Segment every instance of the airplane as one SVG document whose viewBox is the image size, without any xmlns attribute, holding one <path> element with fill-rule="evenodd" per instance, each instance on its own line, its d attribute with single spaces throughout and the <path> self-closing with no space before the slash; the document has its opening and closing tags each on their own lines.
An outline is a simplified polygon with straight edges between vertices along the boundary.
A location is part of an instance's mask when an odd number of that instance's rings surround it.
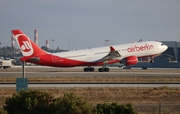
<svg viewBox="0 0 180 114">
<path fill-rule="evenodd" d="M 56 67 L 74 67 L 81 66 L 85 67 L 83 72 L 94 72 L 95 70 L 96 69 L 92 66 L 102 66 L 97 70 L 100 72 L 109 72 L 109 70 L 108 65 L 116 63 L 121 63 L 127 66 L 133 65 L 137 64 L 138 60 L 138 58 L 147 57 L 153 57 L 160 54 L 165 51 L 168 47 L 164 44 L 162 42 L 154 41 L 147 41 L 137 42 L 125 44 L 118 45 L 108 46 L 93 48 L 78 50 L 64 52 L 54 53 L 50 53 L 43 50 L 37 45 L 27 36 L 20 30 L 12 30 L 13 36 L 16 40 L 21 51 L 23 55 L 24 56 L 19 59 L 22 61 L 28 62 L 40 65 Z"/>
</svg>

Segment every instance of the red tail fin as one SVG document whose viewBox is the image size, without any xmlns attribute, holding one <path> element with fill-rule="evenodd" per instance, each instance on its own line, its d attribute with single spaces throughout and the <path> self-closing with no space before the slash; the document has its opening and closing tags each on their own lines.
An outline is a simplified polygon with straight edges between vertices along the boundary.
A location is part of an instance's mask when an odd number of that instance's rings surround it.
<svg viewBox="0 0 180 114">
<path fill-rule="evenodd" d="M 23 55 L 23 56 L 28 57 L 36 56 L 41 55 L 47 54 L 48 53 L 43 50 L 38 46 L 30 39 L 21 31 L 19 30 L 12 30 L 13 36 L 16 40 L 21 51 Z"/>
</svg>

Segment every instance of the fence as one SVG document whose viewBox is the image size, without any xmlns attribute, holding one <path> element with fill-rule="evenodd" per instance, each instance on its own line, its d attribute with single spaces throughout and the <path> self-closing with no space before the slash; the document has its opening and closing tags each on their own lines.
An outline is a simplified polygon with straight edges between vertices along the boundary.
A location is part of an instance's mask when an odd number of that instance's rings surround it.
<svg viewBox="0 0 180 114">
<path fill-rule="evenodd" d="M 164 104 L 158 103 L 160 104 L 134 104 L 134 106 L 135 108 L 138 113 L 139 114 L 180 114 L 180 104 Z"/>
</svg>

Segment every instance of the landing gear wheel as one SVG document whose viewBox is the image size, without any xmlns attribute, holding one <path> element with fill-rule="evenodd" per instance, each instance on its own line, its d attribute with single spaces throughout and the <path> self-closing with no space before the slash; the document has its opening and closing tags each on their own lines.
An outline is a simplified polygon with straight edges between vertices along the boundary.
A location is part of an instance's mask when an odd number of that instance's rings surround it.
<svg viewBox="0 0 180 114">
<path fill-rule="evenodd" d="M 99 72 L 103 72 L 104 71 L 103 68 L 99 68 L 98 70 Z"/>
<path fill-rule="evenodd" d="M 88 68 L 84 68 L 84 72 L 88 72 L 90 70 Z"/>
<path fill-rule="evenodd" d="M 109 72 L 109 68 L 104 68 L 104 72 Z"/>
<path fill-rule="evenodd" d="M 89 68 L 90 73 L 91 72 L 94 72 L 95 69 L 93 68 Z"/>
<path fill-rule="evenodd" d="M 154 60 L 151 60 L 150 63 L 154 63 Z"/>
<path fill-rule="evenodd" d="M 95 69 L 93 68 L 84 68 L 84 72 L 94 72 Z"/>
<path fill-rule="evenodd" d="M 99 68 L 98 71 L 101 72 L 109 72 L 109 68 Z"/>
<path fill-rule="evenodd" d="M 2 68 L 6 69 L 9 68 L 5 66 Z"/>
</svg>

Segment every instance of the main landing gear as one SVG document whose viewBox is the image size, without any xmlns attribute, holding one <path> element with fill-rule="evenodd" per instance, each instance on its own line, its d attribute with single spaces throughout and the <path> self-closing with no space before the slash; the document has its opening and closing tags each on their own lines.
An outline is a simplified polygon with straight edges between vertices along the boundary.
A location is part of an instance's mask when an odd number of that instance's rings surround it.
<svg viewBox="0 0 180 114">
<path fill-rule="evenodd" d="M 86 67 L 88 68 L 84 68 L 84 72 L 94 72 L 95 69 L 91 67 L 90 68 Z M 98 71 L 101 72 L 109 72 L 109 68 L 99 68 Z"/>
<path fill-rule="evenodd" d="M 99 68 L 98 71 L 101 72 L 109 72 L 109 68 Z"/>
<path fill-rule="evenodd" d="M 84 72 L 94 72 L 95 69 L 93 68 L 84 68 Z"/>
</svg>

